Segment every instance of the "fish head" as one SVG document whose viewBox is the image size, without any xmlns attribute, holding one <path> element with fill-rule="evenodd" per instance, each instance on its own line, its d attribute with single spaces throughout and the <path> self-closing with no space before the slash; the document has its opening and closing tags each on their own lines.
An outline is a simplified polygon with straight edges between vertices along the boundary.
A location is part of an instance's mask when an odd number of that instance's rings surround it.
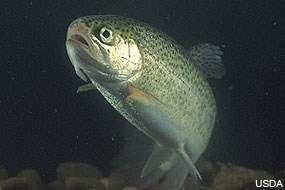
<svg viewBox="0 0 285 190">
<path fill-rule="evenodd" d="M 126 81 L 133 80 L 140 73 L 142 65 L 142 58 L 140 49 L 136 42 L 135 36 L 131 30 L 128 30 L 130 23 L 124 18 L 108 15 L 102 16 L 87 16 L 79 18 L 72 22 L 68 29 L 66 43 L 67 52 L 78 76 L 86 82 L 105 82 Z"/>
</svg>

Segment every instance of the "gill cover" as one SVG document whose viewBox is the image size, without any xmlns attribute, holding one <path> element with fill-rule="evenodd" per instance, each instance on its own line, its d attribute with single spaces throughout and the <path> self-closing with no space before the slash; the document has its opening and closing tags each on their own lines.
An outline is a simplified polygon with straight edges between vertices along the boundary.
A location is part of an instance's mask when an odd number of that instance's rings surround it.
<svg viewBox="0 0 285 190">
<path fill-rule="evenodd" d="M 139 72 L 142 66 L 142 58 L 141 53 L 138 46 L 133 39 L 128 38 L 128 39 L 124 38 L 121 34 L 119 29 L 114 29 L 111 27 L 106 26 L 102 26 L 99 28 L 94 28 L 91 36 L 91 40 L 92 44 L 91 45 L 95 48 L 89 48 L 93 51 L 100 51 L 100 53 L 103 57 L 98 59 L 101 59 L 101 64 L 102 64 L 115 75 L 116 78 L 120 80 L 126 80 L 132 77 Z M 92 53 L 95 54 L 97 53 Z"/>
</svg>

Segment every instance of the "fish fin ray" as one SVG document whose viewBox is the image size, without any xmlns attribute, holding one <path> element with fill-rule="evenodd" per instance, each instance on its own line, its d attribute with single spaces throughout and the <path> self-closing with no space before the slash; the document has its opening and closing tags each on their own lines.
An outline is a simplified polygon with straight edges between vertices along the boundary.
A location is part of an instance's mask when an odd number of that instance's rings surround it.
<svg viewBox="0 0 285 190">
<path fill-rule="evenodd" d="M 155 144 L 152 152 L 145 165 L 142 170 L 141 177 L 143 177 L 147 175 L 157 168 L 159 168 L 161 164 L 166 162 L 171 157 L 172 151 L 168 148 L 165 147 L 158 144 Z"/>
<path fill-rule="evenodd" d="M 172 166 L 168 171 L 161 185 L 160 189 L 163 190 L 172 190 L 177 189 L 182 186 L 187 176 L 188 172 L 188 168 L 185 162 L 175 153 L 174 155 L 173 153 L 174 159 L 173 157 L 173 162 Z"/>
<path fill-rule="evenodd" d="M 87 83 L 89 84 L 85 84 L 79 87 L 76 92 L 78 93 L 92 90 L 95 90 L 97 88 L 91 83 Z"/>
<path fill-rule="evenodd" d="M 177 153 L 181 156 L 186 163 L 188 167 L 190 174 L 197 179 L 200 179 L 201 181 L 202 178 L 199 172 L 195 166 L 192 160 L 185 150 L 183 146 L 180 146 L 180 147 L 176 149 Z"/>
<path fill-rule="evenodd" d="M 224 64 L 222 63 L 222 59 L 221 57 L 223 54 L 219 47 L 209 43 L 203 43 L 205 44 L 201 44 L 191 47 L 189 51 L 191 57 L 196 63 L 196 64 L 206 76 L 206 77 L 211 78 L 220 78 L 224 76 L 225 70 Z"/>
<path fill-rule="evenodd" d="M 177 153 L 172 151 L 172 153 L 170 157 L 167 161 L 163 162 L 159 167 L 151 171 L 147 176 L 143 177 L 141 181 L 140 182 L 140 189 L 144 189 L 147 188 L 161 180 L 162 180 L 160 185 L 158 189 L 163 190 L 176 190 L 180 188 L 183 184 L 186 178 L 189 171 L 189 170 L 186 163 Z"/>
<path fill-rule="evenodd" d="M 137 102 L 151 104 L 164 104 L 161 101 L 152 95 L 137 88 L 131 85 L 128 85 L 128 93 L 127 100 L 135 101 Z"/>
<path fill-rule="evenodd" d="M 167 171 L 162 169 L 162 168 L 158 167 L 160 168 L 157 168 L 150 173 L 146 176 L 142 178 L 141 179 L 138 185 L 138 186 L 140 190 L 142 189 L 146 189 L 150 187 L 152 185 L 156 183 L 164 176 Z"/>
</svg>

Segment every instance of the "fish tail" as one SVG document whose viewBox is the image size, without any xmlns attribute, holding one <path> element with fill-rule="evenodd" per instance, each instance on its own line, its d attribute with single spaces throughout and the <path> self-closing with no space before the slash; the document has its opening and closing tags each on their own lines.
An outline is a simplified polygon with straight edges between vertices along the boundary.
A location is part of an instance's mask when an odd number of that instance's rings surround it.
<svg viewBox="0 0 285 190">
<path fill-rule="evenodd" d="M 167 163 L 168 159 L 169 161 L 173 153 L 172 149 L 164 147 L 164 146 L 157 144 L 155 144 L 153 150 L 144 167 L 142 170 L 141 177 L 143 177 L 147 175 L 153 171 L 154 170 L 160 167 L 161 164 L 166 163 Z"/>
<path fill-rule="evenodd" d="M 183 184 L 188 174 L 188 168 L 186 164 L 178 155 L 179 154 L 174 153 L 171 160 L 172 164 L 172 167 L 168 170 L 162 183 L 161 184 L 161 190 L 170 190 L 179 189 Z"/>
<path fill-rule="evenodd" d="M 160 189 L 167 190 L 173 190 L 177 189 L 182 186 L 187 176 L 189 170 L 185 161 L 179 156 L 175 150 L 171 148 L 167 148 L 161 145 L 155 144 L 153 151 L 142 171 L 142 175 L 143 177 L 141 182 L 140 189 L 144 189 L 155 183 L 161 179 L 163 179 L 160 185 Z"/>
</svg>

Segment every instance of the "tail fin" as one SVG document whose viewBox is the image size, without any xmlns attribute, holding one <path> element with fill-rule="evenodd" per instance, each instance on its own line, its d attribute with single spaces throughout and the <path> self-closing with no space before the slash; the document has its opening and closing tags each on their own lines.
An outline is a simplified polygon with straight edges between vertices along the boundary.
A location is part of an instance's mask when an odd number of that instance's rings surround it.
<svg viewBox="0 0 285 190">
<path fill-rule="evenodd" d="M 168 148 L 158 144 L 154 145 L 153 141 L 134 128 L 129 126 L 124 126 L 125 147 L 122 150 L 117 157 L 114 158 L 113 162 L 113 166 L 119 169 L 119 171 L 123 172 L 121 176 L 125 176 L 125 183 L 129 185 L 139 186 L 139 189 L 147 189 L 152 185 L 156 183 L 160 182 L 160 190 L 176 190 L 180 188 L 183 184 L 189 171 L 195 177 L 200 179 L 200 175 L 193 163 L 197 160 L 197 156 L 192 158 L 191 154 L 190 156 L 187 148 L 187 153 L 183 148 L 176 150 L 172 148 Z M 194 151 L 192 154 L 197 153 L 199 153 Z M 194 159 L 192 163 L 191 158 Z M 152 151 L 150 150 L 154 147 Z M 143 168 L 144 162 L 145 164 Z"/>
<path fill-rule="evenodd" d="M 173 153 L 174 152 L 170 149 L 165 147 L 158 144 L 155 144 L 155 145 L 151 154 L 149 158 L 142 171 L 141 176 L 142 177 L 146 176 L 147 175 L 152 171 L 155 169 L 159 168 L 161 164 L 166 163 L 166 161 L 170 160 L 171 157 Z"/>
<path fill-rule="evenodd" d="M 183 184 L 187 176 L 188 172 L 188 168 L 186 163 L 182 159 L 173 149 L 165 148 L 164 148 L 160 146 L 161 149 L 165 149 L 162 151 L 153 151 L 156 153 L 165 153 L 166 149 L 168 151 L 170 155 L 169 159 L 164 162 L 160 163 L 160 165 L 156 168 L 152 168 L 151 172 L 146 176 L 142 178 L 139 188 L 140 189 L 145 189 L 153 184 L 158 182 L 161 178 L 162 180 L 160 184 L 159 189 L 164 190 L 176 190 L 180 188 Z M 155 158 L 154 162 L 158 163 L 158 159 L 160 156 L 160 160 L 165 160 L 162 156 L 164 155 L 162 154 L 160 155 L 151 156 L 149 160 L 148 159 L 148 163 L 149 163 L 153 162 L 151 158 Z M 148 164 L 146 164 L 145 168 L 151 166 Z M 157 145 L 155 148 L 157 149 Z"/>
<path fill-rule="evenodd" d="M 161 185 L 161 189 L 164 190 L 170 190 L 177 189 L 182 186 L 186 178 L 188 173 L 188 169 L 186 163 L 175 153 L 174 155 L 173 153 L 172 164 L 173 162 L 172 166 L 168 171 Z"/>
</svg>

